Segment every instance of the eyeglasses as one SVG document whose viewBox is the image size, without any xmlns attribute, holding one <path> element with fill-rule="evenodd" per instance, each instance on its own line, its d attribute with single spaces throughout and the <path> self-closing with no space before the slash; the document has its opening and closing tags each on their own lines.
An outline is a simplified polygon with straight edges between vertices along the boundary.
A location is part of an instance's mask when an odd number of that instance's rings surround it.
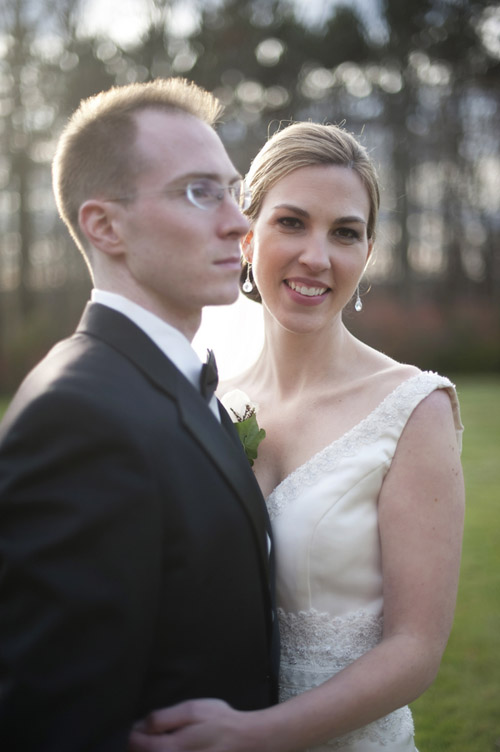
<svg viewBox="0 0 500 752">
<path fill-rule="evenodd" d="M 223 201 L 225 191 L 227 191 L 232 199 L 237 203 L 241 210 L 245 210 L 250 206 L 251 200 L 251 195 L 243 180 L 238 180 L 228 186 L 223 186 L 211 179 L 201 179 L 189 183 L 185 190 L 186 196 L 191 203 L 201 209 L 207 210 L 219 204 Z"/>
<path fill-rule="evenodd" d="M 189 201 L 195 206 L 203 210 L 208 210 L 221 204 L 226 190 L 231 197 L 243 211 L 249 207 L 251 202 L 251 195 L 249 190 L 245 185 L 243 180 L 239 179 L 235 181 L 228 186 L 224 186 L 210 178 L 200 178 L 189 183 L 186 187 L 177 189 L 159 191 L 154 193 L 166 195 L 173 194 L 184 194 Z M 116 202 L 133 200 L 136 196 L 131 195 L 106 199 L 107 201 Z"/>
</svg>

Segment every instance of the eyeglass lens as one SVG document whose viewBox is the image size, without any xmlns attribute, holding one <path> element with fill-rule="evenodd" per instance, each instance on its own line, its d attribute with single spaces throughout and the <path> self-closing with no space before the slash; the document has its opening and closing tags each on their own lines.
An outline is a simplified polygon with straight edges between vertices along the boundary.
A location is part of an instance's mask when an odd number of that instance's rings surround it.
<svg viewBox="0 0 500 752">
<path fill-rule="evenodd" d="M 203 179 L 191 183 L 187 186 L 186 193 L 188 200 L 200 209 L 207 209 L 219 203 L 223 200 L 226 189 L 234 201 L 243 209 L 247 208 L 249 204 L 249 197 L 242 180 L 237 181 L 229 186 L 223 186 L 216 182 L 210 179 Z"/>
</svg>

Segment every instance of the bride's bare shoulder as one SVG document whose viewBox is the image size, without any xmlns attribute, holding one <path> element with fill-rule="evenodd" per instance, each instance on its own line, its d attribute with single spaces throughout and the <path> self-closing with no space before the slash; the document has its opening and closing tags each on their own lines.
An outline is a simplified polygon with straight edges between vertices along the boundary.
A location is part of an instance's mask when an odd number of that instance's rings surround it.
<svg viewBox="0 0 500 752">
<path fill-rule="evenodd" d="M 416 366 L 410 364 L 400 363 L 396 361 L 392 361 L 392 364 L 388 364 L 387 367 L 382 369 L 382 374 L 388 381 L 392 381 L 397 384 L 413 377 L 421 373 L 421 369 Z"/>
<path fill-rule="evenodd" d="M 384 374 L 390 378 L 399 378 L 402 380 L 409 378 L 421 372 L 421 369 L 414 365 L 397 361 L 385 353 L 357 340 L 359 360 L 364 363 L 367 370 L 372 372 L 373 375 L 380 374 Z"/>
<path fill-rule="evenodd" d="M 421 369 L 414 365 L 405 363 L 398 362 L 386 354 L 365 345 L 361 352 L 360 363 L 364 364 L 360 371 L 360 382 L 366 386 L 370 385 L 376 392 L 389 393 L 405 381 L 421 373 Z"/>
</svg>

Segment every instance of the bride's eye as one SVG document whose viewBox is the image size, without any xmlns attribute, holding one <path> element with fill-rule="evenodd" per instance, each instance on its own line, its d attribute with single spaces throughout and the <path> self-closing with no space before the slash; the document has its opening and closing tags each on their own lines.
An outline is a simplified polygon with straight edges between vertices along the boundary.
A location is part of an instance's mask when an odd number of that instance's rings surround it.
<svg viewBox="0 0 500 752">
<path fill-rule="evenodd" d="M 335 234 L 342 240 L 354 242 L 360 239 L 360 233 L 356 230 L 352 228 L 346 227 L 341 227 L 336 229 Z"/>
<path fill-rule="evenodd" d="M 277 220 L 279 225 L 288 229 L 302 229 L 303 225 L 302 221 L 296 217 L 281 217 Z"/>
</svg>

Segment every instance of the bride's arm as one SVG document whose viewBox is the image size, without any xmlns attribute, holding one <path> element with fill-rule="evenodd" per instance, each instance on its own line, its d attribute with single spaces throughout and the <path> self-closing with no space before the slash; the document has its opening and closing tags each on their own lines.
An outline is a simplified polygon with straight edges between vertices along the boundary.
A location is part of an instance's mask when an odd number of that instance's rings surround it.
<svg viewBox="0 0 500 752">
<path fill-rule="evenodd" d="M 149 733 L 172 732 L 161 736 L 132 735 L 131 750 L 230 752 L 288 752 L 307 748 L 360 727 L 416 699 L 434 681 L 451 628 L 457 589 L 464 511 L 463 480 L 450 403 L 445 391 L 439 390 L 429 395 L 414 411 L 400 439 L 395 456 L 379 496 L 379 518 L 384 584 L 384 628 L 382 642 L 322 685 L 272 708 L 250 712 L 235 711 L 220 701 L 193 701 L 152 714 L 145 723 Z"/>
</svg>

